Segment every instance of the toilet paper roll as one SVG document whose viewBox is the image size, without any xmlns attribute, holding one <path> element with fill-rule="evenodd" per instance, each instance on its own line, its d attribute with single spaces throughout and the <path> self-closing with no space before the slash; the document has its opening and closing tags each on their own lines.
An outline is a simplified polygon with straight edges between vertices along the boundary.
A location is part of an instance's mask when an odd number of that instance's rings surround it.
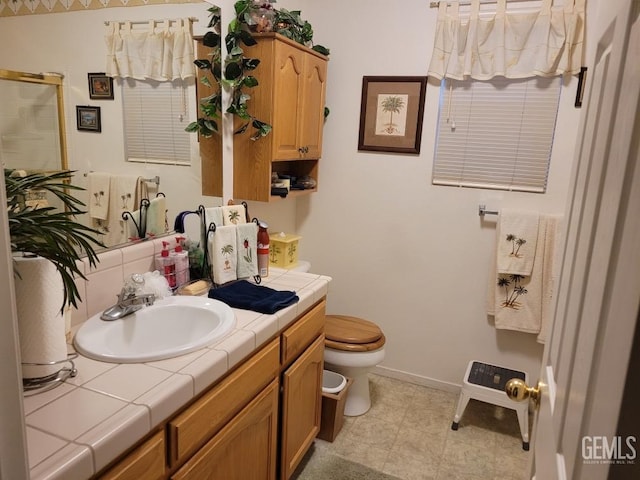
<svg viewBox="0 0 640 480">
<path fill-rule="evenodd" d="M 63 285 L 61 277 L 53 263 L 41 257 L 14 257 L 16 271 L 20 274 L 15 276 L 16 298 L 18 317 L 18 324 L 23 378 L 32 379 L 54 374 L 64 367 L 64 363 L 47 366 L 38 366 L 24 365 L 28 363 L 41 363 L 58 362 L 67 358 L 67 348 L 65 330 L 65 317 L 60 311 L 63 301 Z"/>
</svg>

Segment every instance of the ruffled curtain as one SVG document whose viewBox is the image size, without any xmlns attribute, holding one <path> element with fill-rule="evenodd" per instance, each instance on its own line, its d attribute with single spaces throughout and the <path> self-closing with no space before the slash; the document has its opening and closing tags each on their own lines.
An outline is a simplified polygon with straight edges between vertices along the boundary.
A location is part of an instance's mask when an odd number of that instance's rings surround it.
<svg viewBox="0 0 640 480">
<path fill-rule="evenodd" d="M 107 60 L 106 75 L 111 77 L 132 78 L 140 80 L 150 79 L 158 81 L 169 81 L 189 78 L 195 76 L 194 60 L 194 50 L 191 32 L 191 23 L 189 19 L 179 19 L 174 21 L 166 20 L 160 22 L 150 21 L 147 29 L 139 30 L 132 29 L 132 22 L 109 22 L 106 28 Z M 174 27 L 169 26 L 171 22 L 175 23 Z"/>
<path fill-rule="evenodd" d="M 479 13 L 479 0 L 471 0 L 471 12 L 463 16 L 459 14 L 459 1 L 440 1 L 434 48 L 428 74 L 440 79 L 444 77 L 462 80 L 467 77 L 479 80 L 487 80 L 497 76 L 509 78 L 524 78 L 536 76 L 549 77 L 564 74 L 576 74 L 580 72 L 584 32 L 584 0 L 564 0 L 564 7 L 552 7 L 552 0 L 543 0 L 539 12 L 506 12 L 506 0 L 497 0 L 496 13 Z"/>
</svg>

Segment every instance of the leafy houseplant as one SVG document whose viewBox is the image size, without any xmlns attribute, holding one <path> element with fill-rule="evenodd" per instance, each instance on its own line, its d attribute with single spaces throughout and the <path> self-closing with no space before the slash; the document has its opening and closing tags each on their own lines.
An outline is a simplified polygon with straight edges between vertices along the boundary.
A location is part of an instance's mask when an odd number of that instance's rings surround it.
<svg viewBox="0 0 640 480">
<path fill-rule="evenodd" d="M 84 212 L 81 208 L 85 204 L 72 195 L 68 191 L 83 189 L 68 183 L 74 172 L 66 170 L 48 174 L 34 173 L 23 177 L 15 176 L 14 170 L 4 169 L 5 178 L 10 239 L 12 251 L 35 254 L 47 259 L 53 263 L 62 279 L 64 290 L 64 298 L 61 312 L 69 304 L 77 308 L 77 301 L 81 299 L 74 281 L 74 275 L 87 279 L 76 263 L 85 252 L 92 267 L 99 261 L 93 246 L 105 247 L 95 236 L 99 232 L 74 220 L 75 216 Z M 41 207 L 28 205 L 26 200 L 30 193 L 35 191 L 44 191 L 53 195 L 62 202 L 64 209 L 48 206 Z"/>
<path fill-rule="evenodd" d="M 222 68 L 220 19 L 220 9 L 216 7 L 208 8 L 211 17 L 208 27 L 212 29 L 203 37 L 203 44 L 211 49 L 210 59 L 198 59 L 194 62 L 198 68 L 210 72 L 218 85 L 216 93 L 201 100 L 200 108 L 204 116 L 189 125 L 186 130 L 199 133 L 205 137 L 209 137 L 215 133 L 219 133 L 218 121 L 221 117 L 222 108 L 221 91 L 222 85 L 231 89 L 232 97 L 226 112 L 234 115 L 242 121 L 240 127 L 235 130 L 234 134 L 244 133 L 250 125 L 255 130 L 250 139 L 256 140 L 269 134 L 271 130 L 270 125 L 252 116 L 248 108 L 250 96 L 245 89 L 257 86 L 259 81 L 250 73 L 260 64 L 260 59 L 245 57 L 243 47 L 256 45 L 257 41 L 253 38 L 252 31 L 273 31 L 304 45 L 312 44 L 313 30 L 309 23 L 301 18 L 301 11 L 289 11 L 285 9 L 275 9 L 272 5 L 275 1 L 238 0 L 234 5 L 235 17 L 229 24 L 225 42 L 227 53 L 224 63 L 224 72 Z M 313 49 L 324 55 L 329 55 L 329 50 L 320 45 L 313 45 Z M 272 13 L 273 19 L 266 22 L 262 21 L 264 13 Z M 208 77 L 203 77 L 202 82 L 211 88 L 211 83 Z"/>
</svg>

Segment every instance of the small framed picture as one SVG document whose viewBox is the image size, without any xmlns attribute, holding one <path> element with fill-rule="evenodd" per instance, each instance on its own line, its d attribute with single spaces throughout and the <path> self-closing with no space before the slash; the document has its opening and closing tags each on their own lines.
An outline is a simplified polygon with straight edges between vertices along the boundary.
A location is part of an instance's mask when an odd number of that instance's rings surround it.
<svg viewBox="0 0 640 480">
<path fill-rule="evenodd" d="M 418 154 L 420 149 L 427 76 L 364 76 L 363 79 L 358 150 Z"/>
<path fill-rule="evenodd" d="M 114 99 L 113 86 L 113 79 L 105 75 L 105 73 L 88 73 L 89 93 L 90 99 L 101 99 L 112 100 Z"/>
<path fill-rule="evenodd" d="M 101 132 L 101 118 L 100 107 L 88 106 L 76 106 L 77 128 L 80 131 Z"/>
</svg>

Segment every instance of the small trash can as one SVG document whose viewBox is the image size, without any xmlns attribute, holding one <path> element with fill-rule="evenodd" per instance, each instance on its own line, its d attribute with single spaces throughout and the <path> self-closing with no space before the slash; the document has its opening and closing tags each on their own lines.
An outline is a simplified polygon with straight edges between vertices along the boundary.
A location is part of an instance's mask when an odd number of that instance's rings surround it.
<svg viewBox="0 0 640 480">
<path fill-rule="evenodd" d="M 348 389 L 352 382 L 352 379 L 328 370 L 323 370 L 323 382 L 321 423 L 320 430 L 317 437 L 326 441 L 333 442 L 336 437 L 342 428 L 344 420 L 344 411 Z"/>
</svg>

